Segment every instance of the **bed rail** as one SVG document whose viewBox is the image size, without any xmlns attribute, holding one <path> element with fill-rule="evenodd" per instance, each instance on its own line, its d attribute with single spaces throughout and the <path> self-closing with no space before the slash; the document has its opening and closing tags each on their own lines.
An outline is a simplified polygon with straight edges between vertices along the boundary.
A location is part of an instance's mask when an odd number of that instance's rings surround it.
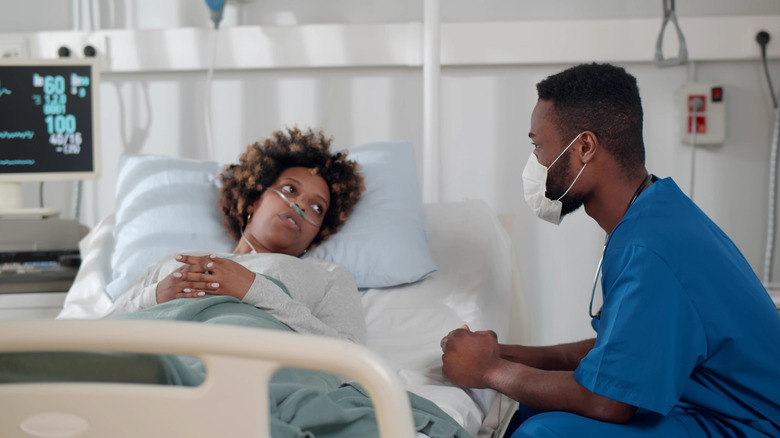
<svg viewBox="0 0 780 438">
<path fill-rule="evenodd" d="M 0 385 L 0 437 L 91 437 L 124 436 L 163 437 L 180 436 L 217 437 L 225 436 L 258 437 L 270 436 L 268 413 L 268 381 L 280 368 L 293 367 L 332 372 L 353 378 L 364 387 L 375 407 L 380 434 L 384 437 L 415 437 L 409 398 L 392 369 L 377 355 L 364 347 L 346 341 L 268 330 L 177 321 L 101 320 L 27 320 L 0 322 L 0 352 L 37 352 L 95 351 L 196 356 L 205 363 L 208 373 L 205 381 L 198 387 L 101 383 L 25 383 Z"/>
</svg>

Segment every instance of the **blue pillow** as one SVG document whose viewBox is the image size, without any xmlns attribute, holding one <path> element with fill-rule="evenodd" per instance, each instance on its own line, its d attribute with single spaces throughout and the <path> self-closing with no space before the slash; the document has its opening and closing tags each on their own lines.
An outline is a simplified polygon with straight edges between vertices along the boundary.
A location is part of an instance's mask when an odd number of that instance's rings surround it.
<svg viewBox="0 0 780 438">
<path fill-rule="evenodd" d="M 348 159 L 353 159 L 360 164 L 365 180 L 366 189 L 351 216 L 340 231 L 308 253 L 303 257 L 315 257 L 335 262 L 345 267 L 352 273 L 359 288 L 373 288 L 390 287 L 421 280 L 437 270 L 427 242 L 422 204 L 413 145 L 408 142 L 381 142 L 366 144 L 349 149 Z"/>
<path fill-rule="evenodd" d="M 120 158 L 116 197 L 116 225 L 113 232 L 116 244 L 111 259 L 112 279 L 105 289 L 113 301 L 124 292 L 145 269 L 163 257 L 181 251 L 199 249 L 220 252 L 231 252 L 237 244 L 224 230 L 218 202 L 220 197 L 217 176 L 224 166 L 215 162 L 150 155 L 125 155 Z M 359 288 L 390 287 L 421 280 L 437 270 L 427 243 L 420 191 L 416 170 L 414 150 L 410 142 L 364 144 L 350 149 L 349 158 L 359 162 L 365 178 L 366 191 L 342 229 L 304 256 L 321 258 L 345 266 L 353 275 Z"/>
<path fill-rule="evenodd" d="M 150 155 L 124 155 L 120 158 L 116 192 L 116 224 L 113 231 L 116 244 L 111 259 L 112 279 L 105 289 L 113 301 L 123 293 L 145 269 L 167 255 L 180 251 L 202 249 L 218 252 L 231 252 L 237 245 L 222 226 L 217 176 L 223 167 L 215 162 Z"/>
</svg>

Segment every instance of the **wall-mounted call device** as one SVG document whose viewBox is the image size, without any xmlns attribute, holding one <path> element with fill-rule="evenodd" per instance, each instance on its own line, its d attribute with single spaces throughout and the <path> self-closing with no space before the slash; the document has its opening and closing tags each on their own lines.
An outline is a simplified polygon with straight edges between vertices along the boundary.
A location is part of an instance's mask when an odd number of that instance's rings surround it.
<svg viewBox="0 0 780 438">
<path fill-rule="evenodd" d="M 723 85 L 703 83 L 684 83 L 678 93 L 680 112 L 680 139 L 682 143 L 689 145 L 695 143 L 699 145 L 717 145 L 725 143 L 726 133 L 726 102 Z"/>
<path fill-rule="evenodd" d="M 86 58 L 74 59 L 34 59 L 0 58 L 0 157 L 0 216 L 36 214 L 36 210 L 46 217 L 48 209 L 22 209 L 21 182 L 79 180 L 99 177 L 99 129 L 98 92 L 99 68 L 95 59 Z"/>
</svg>

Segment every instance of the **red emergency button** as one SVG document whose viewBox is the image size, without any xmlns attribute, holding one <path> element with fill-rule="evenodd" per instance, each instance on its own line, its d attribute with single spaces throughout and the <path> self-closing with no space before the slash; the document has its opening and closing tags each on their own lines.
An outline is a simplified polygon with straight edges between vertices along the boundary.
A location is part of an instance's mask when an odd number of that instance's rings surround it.
<svg viewBox="0 0 780 438">
<path fill-rule="evenodd" d="M 723 98 L 723 87 L 718 86 L 720 87 L 713 87 L 711 91 L 712 95 L 712 102 L 721 102 Z"/>
</svg>

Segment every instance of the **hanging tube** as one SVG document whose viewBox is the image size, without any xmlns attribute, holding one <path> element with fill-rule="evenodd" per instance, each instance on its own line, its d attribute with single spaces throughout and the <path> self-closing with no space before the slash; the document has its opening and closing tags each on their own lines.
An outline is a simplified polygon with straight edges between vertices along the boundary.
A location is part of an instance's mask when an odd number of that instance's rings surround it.
<svg viewBox="0 0 780 438">
<path fill-rule="evenodd" d="M 774 107 L 774 125 L 770 152 L 769 175 L 768 200 L 767 207 L 768 211 L 767 218 L 767 235 L 765 251 L 763 275 L 763 283 L 768 288 L 772 280 L 771 276 L 775 239 L 774 235 L 776 227 L 775 221 L 776 187 L 777 171 L 778 149 L 778 142 L 780 135 L 780 109 Z"/>
<path fill-rule="evenodd" d="M 81 31 L 81 19 L 80 0 L 72 0 L 72 11 L 73 31 Z"/>
<path fill-rule="evenodd" d="M 423 202 L 436 202 L 440 200 L 439 183 L 439 144 L 440 122 L 439 118 L 440 100 L 440 33 L 439 0 L 424 0 L 424 16 L 423 65 L 423 91 L 424 95 L 423 110 Z"/>
<path fill-rule="evenodd" d="M 777 285 L 771 285 L 772 277 L 772 265 L 775 243 L 775 239 L 774 235 L 776 230 L 775 215 L 776 209 L 775 205 L 776 201 L 777 170 L 778 152 L 778 142 L 780 135 L 780 111 L 773 87 L 767 64 L 766 45 L 769 43 L 770 37 L 768 33 L 760 30 L 755 39 L 761 48 L 761 55 L 763 67 L 773 104 L 774 112 L 774 119 L 772 141 L 770 147 L 769 180 L 767 210 L 767 228 L 765 254 L 764 260 L 763 279 L 764 286 L 768 289 L 777 287 Z"/>
</svg>

